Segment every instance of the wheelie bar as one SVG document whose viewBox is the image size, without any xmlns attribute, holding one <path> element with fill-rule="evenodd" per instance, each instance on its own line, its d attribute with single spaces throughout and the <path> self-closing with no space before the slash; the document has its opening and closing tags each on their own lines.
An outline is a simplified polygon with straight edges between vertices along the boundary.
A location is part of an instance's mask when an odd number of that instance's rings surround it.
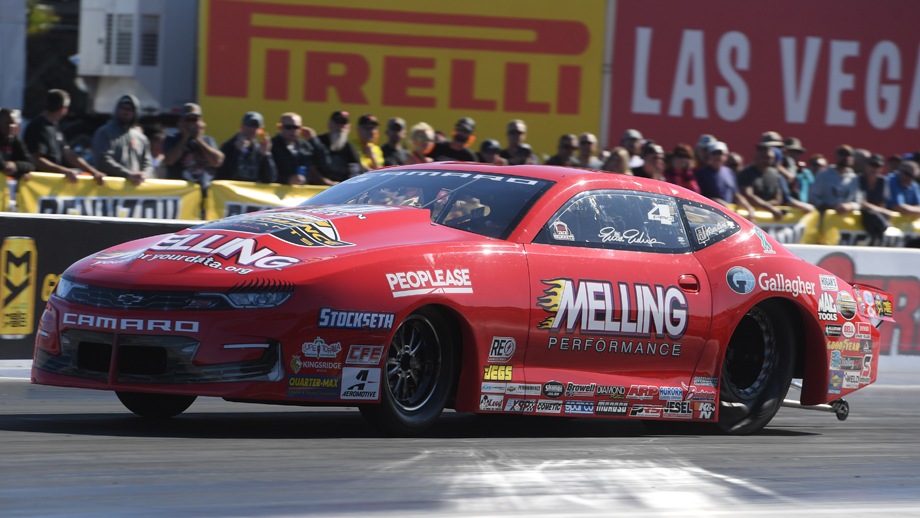
<svg viewBox="0 0 920 518">
<path fill-rule="evenodd" d="M 827 404 L 811 405 L 804 405 L 797 401 L 789 399 L 785 399 L 781 405 L 785 407 L 796 408 L 834 413 L 839 421 L 843 421 L 847 419 L 849 412 L 849 404 L 845 399 L 839 398 Z M 789 387 L 801 391 L 802 385 L 800 381 L 794 380 Z"/>
</svg>

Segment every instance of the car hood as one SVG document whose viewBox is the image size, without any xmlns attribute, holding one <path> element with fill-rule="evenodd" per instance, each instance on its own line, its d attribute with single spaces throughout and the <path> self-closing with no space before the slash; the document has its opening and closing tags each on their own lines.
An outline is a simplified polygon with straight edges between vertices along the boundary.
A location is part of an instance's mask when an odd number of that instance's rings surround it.
<svg viewBox="0 0 920 518">
<path fill-rule="evenodd" d="M 240 275 L 252 279 L 289 271 L 334 258 L 425 243 L 486 240 L 488 238 L 431 223 L 428 210 L 418 208 L 362 205 L 327 205 L 278 209 L 235 216 L 189 228 L 178 232 L 126 243 L 90 256 L 72 266 L 67 273 L 84 281 L 110 285 L 131 281 L 133 285 L 157 283 L 161 286 L 226 286 L 228 276 L 234 276 L 233 282 L 242 281 Z"/>
</svg>

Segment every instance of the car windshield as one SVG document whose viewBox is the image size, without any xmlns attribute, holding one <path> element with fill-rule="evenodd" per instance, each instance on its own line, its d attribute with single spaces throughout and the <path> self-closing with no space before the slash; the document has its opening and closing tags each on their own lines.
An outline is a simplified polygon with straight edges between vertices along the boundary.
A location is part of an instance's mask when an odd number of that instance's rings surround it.
<svg viewBox="0 0 920 518">
<path fill-rule="evenodd" d="M 538 198 L 553 184 L 549 181 L 515 176 L 479 173 L 472 171 L 423 169 L 400 170 L 396 169 L 367 173 L 332 187 L 305 201 L 301 206 L 311 206 L 323 204 L 361 204 L 410 206 L 428 210 L 432 222 L 489 237 L 505 239 Z"/>
</svg>

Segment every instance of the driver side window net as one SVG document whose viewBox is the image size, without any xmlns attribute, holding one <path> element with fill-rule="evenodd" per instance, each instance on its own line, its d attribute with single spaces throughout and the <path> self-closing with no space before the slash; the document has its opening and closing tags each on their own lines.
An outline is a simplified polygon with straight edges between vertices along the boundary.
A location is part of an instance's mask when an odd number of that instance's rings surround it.
<svg viewBox="0 0 920 518">
<path fill-rule="evenodd" d="M 690 249 L 676 201 L 669 197 L 646 193 L 619 191 L 602 191 L 582 194 L 576 197 L 551 219 L 546 228 L 544 242 L 556 245 L 665 253 L 683 253 Z"/>
</svg>

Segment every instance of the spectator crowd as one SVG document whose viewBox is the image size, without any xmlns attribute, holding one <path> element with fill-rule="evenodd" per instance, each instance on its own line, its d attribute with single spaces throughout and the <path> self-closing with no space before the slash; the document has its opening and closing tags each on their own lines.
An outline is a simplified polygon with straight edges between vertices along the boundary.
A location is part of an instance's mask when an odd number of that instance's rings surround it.
<svg viewBox="0 0 920 518">
<path fill-rule="evenodd" d="M 69 94 L 57 89 L 48 91 L 44 111 L 21 132 L 19 111 L 0 107 L 0 170 L 10 177 L 26 181 L 31 171 L 58 173 L 75 183 L 78 174 L 89 174 L 100 183 L 105 176 L 122 177 L 136 185 L 151 177 L 193 181 L 206 189 L 212 180 L 231 180 L 294 185 L 333 185 L 365 172 L 387 166 L 450 160 L 504 165 L 539 164 L 586 168 L 654 179 L 679 185 L 727 206 L 743 209 L 750 218 L 757 211 L 766 211 L 779 221 L 789 206 L 805 212 L 820 211 L 859 212 L 872 244 L 880 244 L 890 218 L 900 215 L 920 218 L 920 153 L 887 156 L 841 144 L 830 158 L 818 153 L 808 154 L 800 139 L 766 130 L 751 146 L 751 162 L 712 135 L 703 133 L 693 145 L 681 143 L 667 150 L 635 128 L 626 130 L 614 148 L 599 151 L 597 137 L 590 132 L 560 135 L 554 155 L 541 159 L 527 142 L 527 122 L 517 119 L 508 121 L 504 148 L 499 140 L 487 138 L 476 148 L 476 122 L 467 116 L 457 120 L 449 137 L 423 121 L 410 126 L 399 116 L 385 121 L 382 146 L 379 121 L 373 113 L 359 116 L 352 136 L 353 115 L 346 111 L 334 111 L 328 119 L 324 134 L 304 125 L 299 113 L 281 113 L 274 136 L 268 133 L 263 115 L 255 111 L 243 113 L 238 132 L 220 145 L 209 135 L 201 106 L 189 102 L 182 107 L 177 127 L 169 136 L 159 127 L 143 131 L 138 121 L 141 108 L 136 97 L 124 94 L 115 104 L 112 119 L 93 134 L 91 161 L 71 149 L 58 124 L 69 111 Z"/>
</svg>

